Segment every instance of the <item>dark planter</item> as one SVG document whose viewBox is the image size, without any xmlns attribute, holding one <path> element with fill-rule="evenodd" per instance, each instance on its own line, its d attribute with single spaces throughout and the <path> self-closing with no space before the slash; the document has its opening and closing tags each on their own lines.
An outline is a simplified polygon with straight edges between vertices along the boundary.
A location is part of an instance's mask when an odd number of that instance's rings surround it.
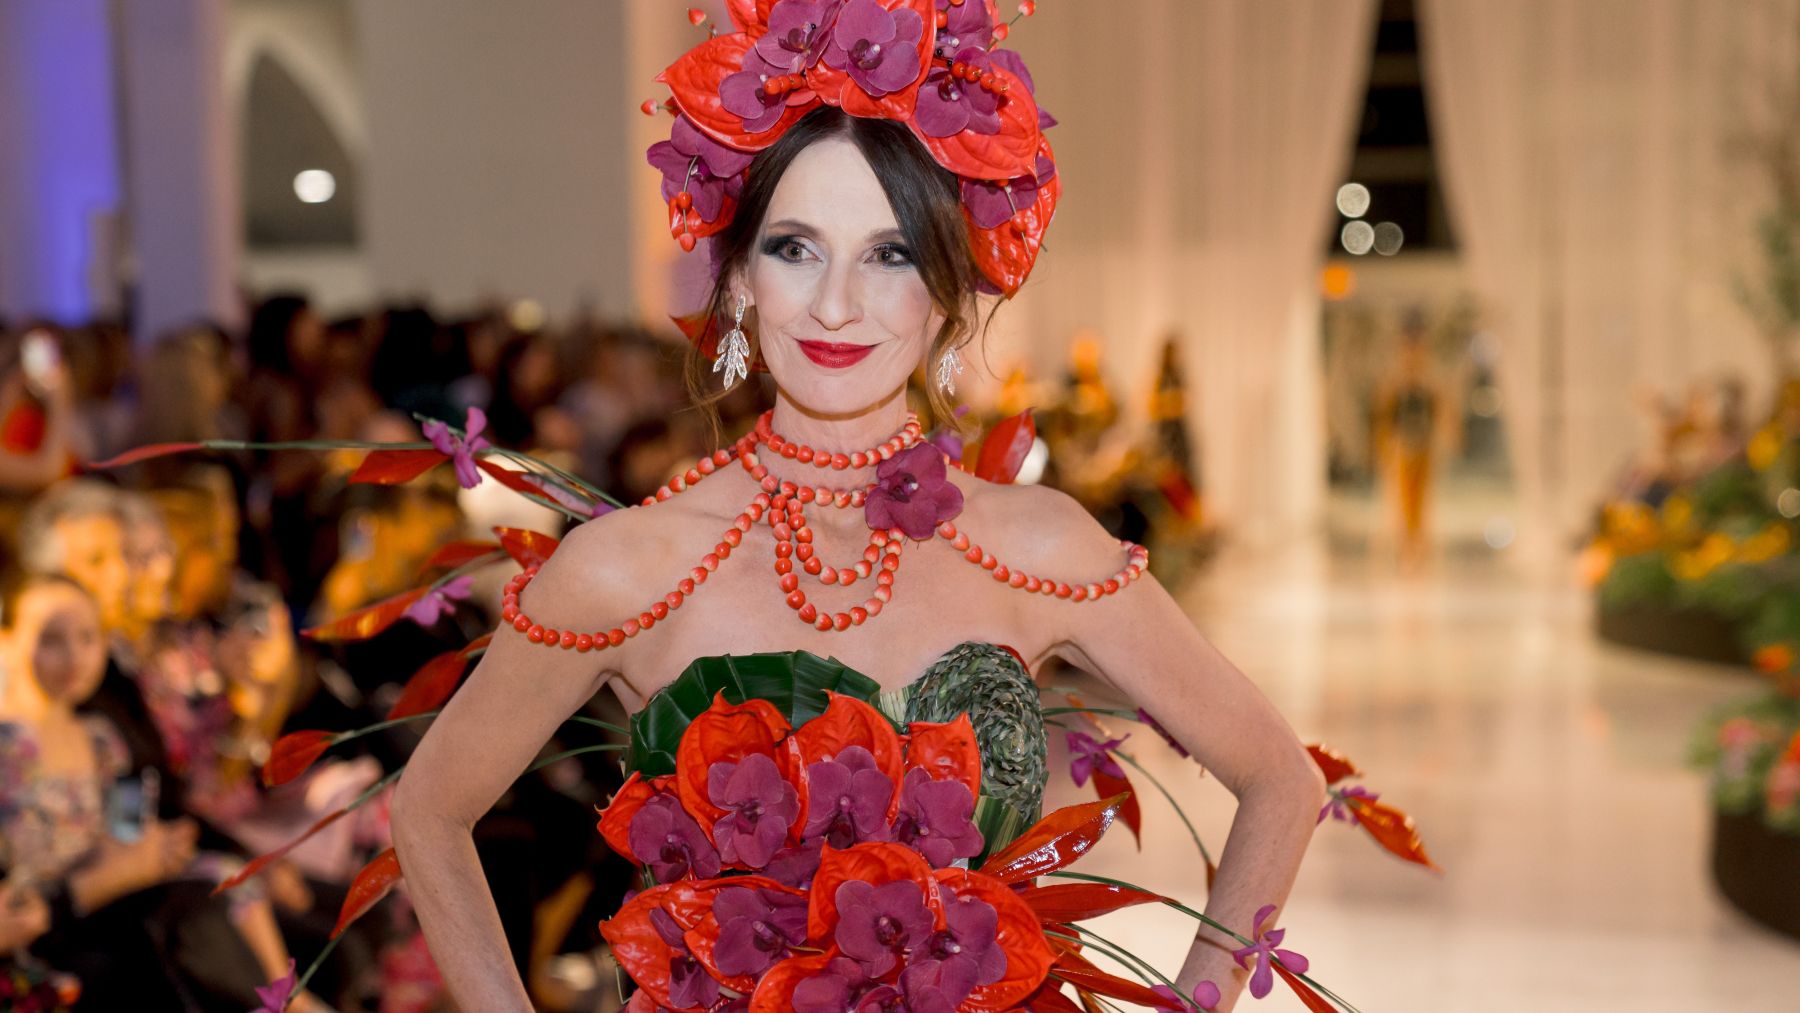
<svg viewBox="0 0 1800 1013">
<path fill-rule="evenodd" d="M 1775 832 L 1764 824 L 1760 814 L 1734 815 L 1715 811 L 1712 861 L 1714 878 L 1725 898 L 1758 923 L 1800 940 L 1800 836 Z"/>
<path fill-rule="evenodd" d="M 1737 625 L 1714 612 L 1688 608 L 1663 608 L 1641 605 L 1613 609 L 1596 607 L 1598 635 L 1604 640 L 1621 645 L 1707 661 L 1738 665 L 1746 664 L 1749 659 L 1739 640 Z"/>
</svg>

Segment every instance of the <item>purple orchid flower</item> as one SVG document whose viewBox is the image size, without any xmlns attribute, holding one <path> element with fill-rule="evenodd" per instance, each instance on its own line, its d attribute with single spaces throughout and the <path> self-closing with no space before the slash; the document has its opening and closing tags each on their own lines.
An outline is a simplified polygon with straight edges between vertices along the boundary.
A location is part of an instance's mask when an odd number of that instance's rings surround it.
<svg viewBox="0 0 1800 1013">
<path fill-rule="evenodd" d="M 422 431 L 434 448 L 452 459 L 459 484 L 463 488 L 473 488 L 481 482 L 481 475 L 476 465 L 476 454 L 492 445 L 481 435 L 487 424 L 485 412 L 477 407 L 470 407 L 467 412 L 463 434 L 458 437 L 444 421 L 432 419 L 423 424 Z"/>
<path fill-rule="evenodd" d="M 816 838 L 784 849 L 776 854 L 763 870 L 763 874 L 784 885 L 803 889 L 809 887 L 822 859 L 822 842 Z"/>
<path fill-rule="evenodd" d="M 796 789 L 784 779 L 770 756 L 758 753 L 746 756 L 741 762 L 715 762 L 708 770 L 708 795 L 712 804 L 728 811 L 713 826 L 713 836 L 723 860 L 756 869 L 764 867 L 782 847 L 789 829 L 799 815 L 800 805 Z"/>
<path fill-rule="evenodd" d="M 1034 176 L 1023 176 L 1001 182 L 965 179 L 961 183 L 961 199 L 977 225 L 983 228 L 995 228 L 1011 219 L 1016 212 L 1032 207 L 1036 203 L 1038 190 L 1055 176 L 1055 164 L 1040 151 L 1036 159 Z"/>
<path fill-rule="evenodd" d="M 746 133 L 759 133 L 775 125 L 786 110 L 786 96 L 782 94 L 770 94 L 763 85 L 770 78 L 788 73 L 783 67 L 768 62 L 753 48 L 745 55 L 742 70 L 725 78 L 720 84 L 720 95 L 723 109 L 741 118 Z"/>
<path fill-rule="evenodd" d="M 963 494 L 955 484 L 949 481 L 943 455 L 937 447 L 921 444 L 896 453 L 877 467 L 876 486 L 866 495 L 865 520 L 870 528 L 878 530 L 898 528 L 915 541 L 933 538 L 938 523 L 958 517 L 963 507 Z"/>
<path fill-rule="evenodd" d="M 899 983 L 906 1010 L 910 1013 L 955 1013 L 976 985 L 974 966 L 967 960 L 928 960 L 913 961 L 901 972 Z"/>
<path fill-rule="evenodd" d="M 456 602 L 466 600 L 472 592 L 473 576 L 465 574 L 433 588 L 406 609 L 402 615 L 424 627 L 434 626 L 444 615 L 454 612 Z"/>
<path fill-rule="evenodd" d="M 674 882 L 691 874 L 697 878 L 717 876 L 721 868 L 720 857 L 697 823 L 672 796 L 658 796 L 646 802 L 632 819 L 628 832 L 628 842 L 633 855 L 638 861 L 650 866 L 652 874 L 659 883 Z"/>
<path fill-rule="evenodd" d="M 981 1 L 952 3 L 948 0 L 937 0 L 936 6 L 939 12 L 946 15 L 946 24 L 938 30 L 935 42 L 935 56 L 948 60 L 965 48 L 987 49 L 992 45 L 994 28 L 987 3 Z"/>
<path fill-rule="evenodd" d="M 1035 100 L 1035 86 L 1031 75 L 1021 55 L 1011 49 L 991 50 L 989 57 L 992 64 L 1012 74 L 1020 80 Z M 1057 125 L 1057 121 L 1040 105 L 1038 109 L 1038 124 L 1041 132 Z"/>
<path fill-rule="evenodd" d="M 914 849 L 935 868 L 948 868 L 956 859 L 973 857 L 981 851 L 984 839 L 972 819 L 974 799 L 966 785 L 954 780 L 933 780 L 925 770 L 914 767 L 904 778 L 899 809 L 894 826 L 894 839 Z"/>
<path fill-rule="evenodd" d="M 998 96 L 978 85 L 956 80 L 946 67 L 934 66 L 919 89 L 913 121 L 925 135 L 931 137 L 948 137 L 967 130 L 984 135 L 996 134 L 1001 128 Z M 991 54 L 984 50 L 970 47 L 959 51 L 953 59 L 986 72 L 993 67 Z"/>
<path fill-rule="evenodd" d="M 1137 718 L 1139 722 L 1147 725 L 1154 731 L 1183 759 L 1190 758 L 1190 753 L 1164 727 L 1156 718 L 1140 707 L 1137 711 Z"/>
<path fill-rule="evenodd" d="M 964 452 L 964 440 L 954 430 L 940 426 L 925 436 L 925 442 L 935 446 L 950 460 L 961 460 Z M 970 410 L 969 405 L 958 405 L 954 411 L 954 416 L 959 419 L 968 414 Z"/>
<path fill-rule="evenodd" d="M 878 767 L 872 754 L 864 747 L 852 746 L 845 749 L 833 760 L 818 761 L 808 765 L 809 814 L 802 836 L 806 841 L 820 838 L 834 848 L 843 849 L 860 842 L 889 840 L 892 832 L 887 820 L 887 809 L 893 793 L 893 783 Z"/>
<path fill-rule="evenodd" d="M 684 933 L 674 918 L 661 908 L 652 908 L 648 916 L 659 937 L 673 950 L 670 960 L 670 995 L 675 1006 L 681 1009 L 706 1008 L 719 998 L 720 984 L 688 950 Z"/>
<path fill-rule="evenodd" d="M 1352 786 L 1339 789 L 1332 789 L 1328 801 L 1320 810 L 1317 823 L 1322 824 L 1328 816 L 1335 820 L 1348 822 L 1354 827 L 1359 821 L 1355 808 L 1349 804 L 1349 799 L 1360 799 L 1371 802 L 1379 799 L 1379 794 L 1370 792 L 1362 786 Z"/>
<path fill-rule="evenodd" d="M 694 207 L 704 221 L 715 221 L 722 211 L 726 197 L 735 198 L 741 190 L 743 170 L 749 166 L 753 156 L 718 143 L 700 131 L 685 115 L 675 117 L 669 140 L 653 144 L 646 153 L 647 161 L 662 173 L 661 193 L 665 202 L 673 200 L 679 192 L 689 192 Z"/>
<path fill-rule="evenodd" d="M 829 44 L 833 27 L 844 0 L 781 0 L 770 11 L 767 32 L 756 41 L 755 51 L 765 62 L 786 74 L 802 73 L 817 63 Z"/>
<path fill-rule="evenodd" d="M 1006 953 L 998 944 L 998 912 L 988 903 L 971 895 L 961 895 L 947 885 L 941 885 L 940 890 L 946 915 L 946 929 L 933 934 L 924 951 L 933 960 L 966 962 L 972 970 L 972 986 L 989 984 L 1005 977 Z"/>
<path fill-rule="evenodd" d="M 892 986 L 871 980 L 857 961 L 844 957 L 836 957 L 829 961 L 824 970 L 800 982 L 793 993 L 792 1006 L 796 1013 L 844 1013 L 848 1010 L 885 1009 L 883 1003 L 898 1002 L 901 994 Z"/>
<path fill-rule="evenodd" d="M 1259 909 L 1254 920 L 1253 942 L 1248 946 L 1233 951 L 1233 958 L 1240 967 L 1248 968 L 1251 957 L 1260 957 L 1248 985 L 1253 998 L 1264 998 L 1273 988 L 1272 960 L 1279 960 L 1283 967 L 1296 974 L 1305 973 L 1309 966 L 1307 959 L 1295 951 L 1275 948 L 1285 937 L 1285 929 L 1265 929 L 1264 924 L 1275 912 L 1277 906 L 1270 904 Z"/>
<path fill-rule="evenodd" d="M 1076 786 L 1083 786 L 1095 771 L 1120 779 L 1125 779 L 1125 773 L 1111 753 L 1130 735 L 1100 742 L 1085 733 L 1070 729 L 1067 734 L 1067 744 L 1070 755 L 1070 774 Z"/>
<path fill-rule="evenodd" d="M 1194 1006 L 1202 1010 L 1213 1010 L 1221 1000 L 1222 994 L 1217 985 L 1209 980 L 1202 980 L 1194 989 L 1191 1002 L 1183 998 L 1173 989 L 1166 985 L 1156 985 L 1151 990 L 1165 1001 L 1156 1008 L 1161 1013 L 1189 1013 Z"/>
<path fill-rule="evenodd" d="M 255 987 L 256 998 L 261 1005 L 252 1013 L 282 1013 L 290 1002 L 297 983 L 295 959 L 290 958 L 285 975 L 264 986 Z"/>
<path fill-rule="evenodd" d="M 711 909 L 720 926 L 714 960 L 723 975 L 759 975 L 788 954 L 788 948 L 803 943 L 806 937 L 808 898 L 771 891 L 735 887 L 721 890 Z"/>
<path fill-rule="evenodd" d="M 933 931 L 934 919 L 917 884 L 905 879 L 874 886 L 863 881 L 847 881 L 838 887 L 835 898 L 839 916 L 834 938 L 841 952 L 861 964 L 864 971 L 872 977 L 883 977 L 896 965 L 901 954 L 925 942 Z"/>
<path fill-rule="evenodd" d="M 905 7 L 890 12 L 875 0 L 848 0 L 837 17 L 824 58 L 829 65 L 846 71 L 851 79 L 869 95 L 878 98 L 906 88 L 917 80 L 920 72 L 917 49 L 924 31 L 924 21 L 917 12 Z"/>
</svg>

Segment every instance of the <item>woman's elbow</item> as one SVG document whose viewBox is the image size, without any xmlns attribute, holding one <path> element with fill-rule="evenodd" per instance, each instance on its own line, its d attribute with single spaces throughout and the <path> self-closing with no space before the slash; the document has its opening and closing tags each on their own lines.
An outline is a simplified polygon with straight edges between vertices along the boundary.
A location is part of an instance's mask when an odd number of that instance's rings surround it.
<svg viewBox="0 0 1800 1013">
<path fill-rule="evenodd" d="M 414 850 L 419 844 L 440 836 L 448 829 L 460 829 L 466 832 L 469 828 L 468 823 L 458 824 L 447 810 L 440 795 L 426 789 L 420 780 L 402 776 L 395 789 L 390 810 L 390 821 L 393 840 L 397 851 L 403 853 Z"/>
</svg>

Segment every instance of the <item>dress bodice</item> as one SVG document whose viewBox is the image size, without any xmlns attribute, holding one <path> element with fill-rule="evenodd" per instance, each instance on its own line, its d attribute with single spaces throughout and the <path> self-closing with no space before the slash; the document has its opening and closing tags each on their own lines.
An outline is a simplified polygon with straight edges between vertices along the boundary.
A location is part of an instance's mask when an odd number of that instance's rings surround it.
<svg viewBox="0 0 1800 1013">
<path fill-rule="evenodd" d="M 852 693 L 867 699 L 903 731 L 912 722 L 945 722 L 967 713 L 982 757 L 981 793 L 973 814 L 989 851 L 1002 847 L 1038 818 L 1048 772 L 1048 744 L 1039 693 L 1021 658 L 1009 648 L 971 640 L 947 650 L 913 681 L 899 687 L 883 689 L 838 662 L 803 651 L 696 659 L 689 671 L 705 667 L 730 669 L 732 681 L 723 688 L 729 701 L 747 695 L 798 694 L 800 681 L 792 673 L 828 669 L 866 691 Z M 669 711 L 693 714 L 704 708 L 712 693 L 683 678 L 659 690 L 646 701 L 644 711 Z M 662 758 L 672 769 L 672 758 L 664 749 Z M 841 682 L 823 682 L 825 686 L 851 687 Z M 633 756 L 656 762 L 635 750 Z M 814 703 L 822 708 L 823 694 Z"/>
</svg>

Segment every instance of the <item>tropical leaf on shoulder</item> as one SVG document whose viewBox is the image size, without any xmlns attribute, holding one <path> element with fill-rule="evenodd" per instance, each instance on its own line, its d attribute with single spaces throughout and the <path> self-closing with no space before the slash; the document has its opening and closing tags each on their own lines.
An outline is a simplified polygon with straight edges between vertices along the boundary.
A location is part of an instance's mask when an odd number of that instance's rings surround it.
<svg viewBox="0 0 1800 1013">
<path fill-rule="evenodd" d="M 723 692 L 728 703 L 737 704 L 753 698 L 769 701 L 795 728 L 822 714 L 829 703 L 827 694 L 834 692 L 873 704 L 880 692 L 879 683 L 837 661 L 802 651 L 735 656 L 727 655 L 697 659 L 672 682 L 657 692 L 631 720 L 631 745 L 625 756 L 625 767 L 648 778 L 673 773 L 679 740 L 691 721 L 709 708 L 716 694 Z"/>
</svg>

